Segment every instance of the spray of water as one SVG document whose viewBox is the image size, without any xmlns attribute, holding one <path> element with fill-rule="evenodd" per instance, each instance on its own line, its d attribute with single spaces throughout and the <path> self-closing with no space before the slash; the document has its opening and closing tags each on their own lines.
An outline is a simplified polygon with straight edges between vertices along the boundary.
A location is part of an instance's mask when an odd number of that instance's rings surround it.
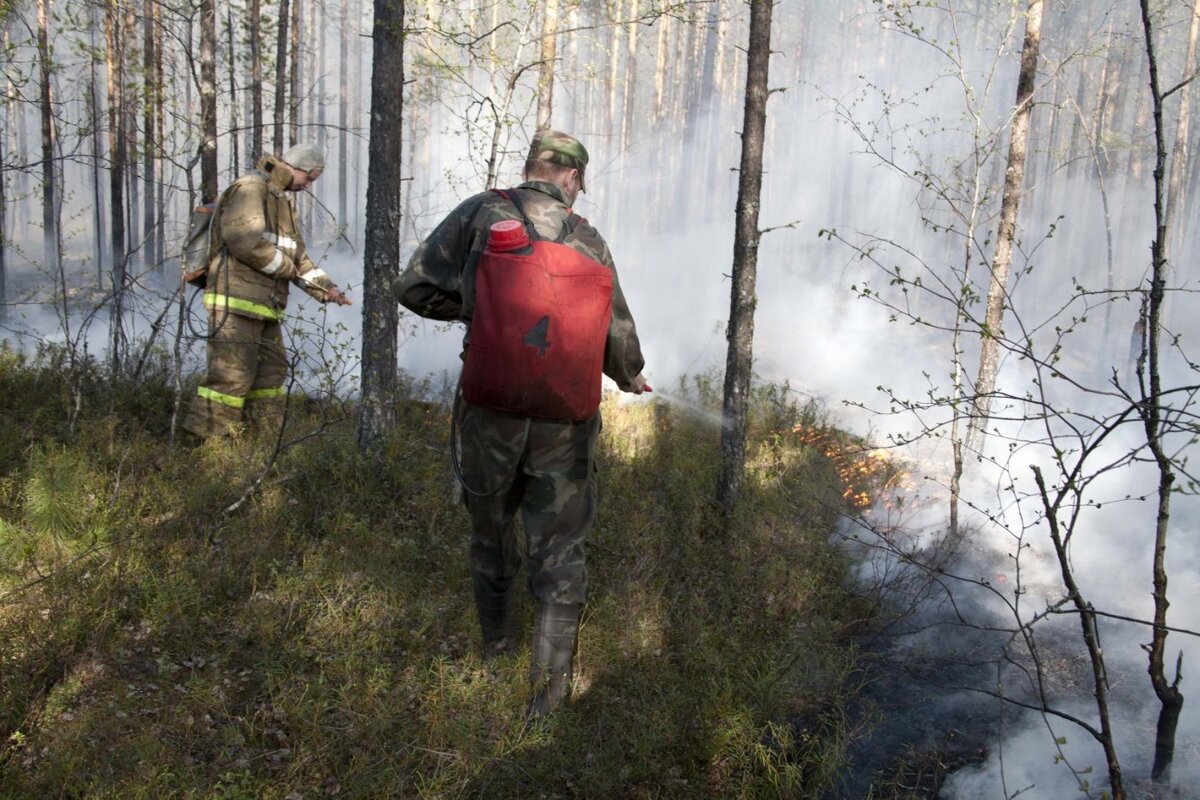
<svg viewBox="0 0 1200 800">
<path fill-rule="evenodd" d="M 715 427 L 722 427 L 724 423 L 724 418 L 722 414 L 703 407 L 690 399 L 665 391 L 655 388 L 652 397 L 657 400 L 667 403 L 684 414 L 705 424 Z"/>
</svg>

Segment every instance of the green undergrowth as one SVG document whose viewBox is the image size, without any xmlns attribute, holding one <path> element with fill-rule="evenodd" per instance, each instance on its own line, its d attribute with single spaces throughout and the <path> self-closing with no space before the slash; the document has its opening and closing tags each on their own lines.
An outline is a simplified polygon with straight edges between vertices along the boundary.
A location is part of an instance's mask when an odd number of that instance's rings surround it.
<svg viewBox="0 0 1200 800">
<path fill-rule="evenodd" d="M 486 664 L 481 661 L 466 566 L 467 530 L 448 466 L 448 413 L 436 404 L 399 401 L 399 429 L 378 457 L 357 455 L 352 417 L 344 407 L 294 403 L 284 438 L 301 440 L 277 454 L 267 432 L 190 448 L 169 444 L 171 394 L 166 376 L 151 369 L 145 381 L 74 381 L 46 355 L 28 360 L 0 351 L 0 797 L 7 798 L 701 798 L 819 797 L 830 788 L 856 727 L 837 716 L 840 700 L 853 690 L 855 655 L 846 632 L 859 612 L 844 588 L 844 559 L 828 543 L 843 491 L 826 457 L 790 435 L 795 426 L 821 426 L 816 409 L 795 406 L 785 386 L 756 392 L 746 478 L 738 515 L 725 526 L 713 504 L 720 431 L 708 421 L 720 403 L 713 379 L 694 379 L 672 394 L 692 405 L 606 397 L 600 459 L 600 515 L 589 553 L 591 597 L 582 624 L 574 700 L 569 708 L 538 724 L 526 725 L 528 623 L 519 653 Z"/>
</svg>

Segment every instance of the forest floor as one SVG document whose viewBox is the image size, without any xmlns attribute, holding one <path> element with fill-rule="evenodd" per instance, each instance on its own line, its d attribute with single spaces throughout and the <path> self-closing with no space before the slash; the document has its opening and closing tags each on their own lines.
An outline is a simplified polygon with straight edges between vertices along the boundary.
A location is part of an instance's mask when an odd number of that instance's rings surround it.
<svg viewBox="0 0 1200 800">
<path fill-rule="evenodd" d="M 589 553 L 590 595 L 582 630 L 571 706 L 536 724 L 526 724 L 529 601 L 521 609 L 526 631 L 517 655 L 482 662 L 466 564 L 466 524 L 455 495 L 447 451 L 448 413 L 439 404 L 399 402 L 399 429 L 379 456 L 359 456 L 349 407 L 296 402 L 281 439 L 269 431 L 191 448 L 170 444 L 171 380 L 163 362 L 136 381 L 110 378 L 95 364 L 72 365 L 53 349 L 28 360 L 5 349 L 0 357 L 0 798 L 533 798 L 840 797 L 850 748 L 870 734 L 875 711 L 860 697 L 862 675 L 855 637 L 874 612 L 847 587 L 848 558 L 829 534 L 888 475 L 849 468 L 864 450 L 778 386 L 756 391 L 751 421 L 748 471 L 738 515 L 725 526 L 713 504 L 720 431 L 682 405 L 605 399 L 600 461 L 600 515 Z M 678 390 L 699 408 L 720 408 L 716 381 L 700 378 Z M 873 797 L 920 797 L 885 768 Z"/>
</svg>

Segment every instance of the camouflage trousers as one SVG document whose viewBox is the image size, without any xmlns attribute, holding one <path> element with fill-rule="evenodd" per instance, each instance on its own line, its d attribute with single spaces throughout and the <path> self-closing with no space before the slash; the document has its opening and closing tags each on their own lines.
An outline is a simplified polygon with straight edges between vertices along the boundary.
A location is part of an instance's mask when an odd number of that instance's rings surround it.
<svg viewBox="0 0 1200 800">
<path fill-rule="evenodd" d="M 503 597 L 521 568 L 521 552 L 516 539 L 516 514 L 520 510 L 525 534 L 527 587 L 539 604 L 584 604 L 587 590 L 586 543 L 594 525 L 596 513 L 595 450 L 601 423 L 599 414 L 579 422 L 539 420 L 463 404 L 457 409 L 464 495 L 472 526 L 469 560 L 476 596 Z"/>
<path fill-rule="evenodd" d="M 207 349 L 207 370 L 183 423 L 184 429 L 202 437 L 227 435 L 242 423 L 248 413 L 275 417 L 285 394 L 284 386 L 288 369 L 280 323 L 231 313 L 223 309 L 215 309 L 210 312 L 210 337 Z"/>
</svg>

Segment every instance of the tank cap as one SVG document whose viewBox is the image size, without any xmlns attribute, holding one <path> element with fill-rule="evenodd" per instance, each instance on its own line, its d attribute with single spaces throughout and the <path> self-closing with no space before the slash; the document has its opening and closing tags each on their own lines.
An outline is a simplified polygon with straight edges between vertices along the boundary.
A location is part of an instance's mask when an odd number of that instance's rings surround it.
<svg viewBox="0 0 1200 800">
<path fill-rule="evenodd" d="M 490 229 L 488 248 L 494 251 L 503 252 L 523 248 L 529 244 L 529 239 L 523 223 L 518 220 L 503 220 L 493 224 Z"/>
</svg>

